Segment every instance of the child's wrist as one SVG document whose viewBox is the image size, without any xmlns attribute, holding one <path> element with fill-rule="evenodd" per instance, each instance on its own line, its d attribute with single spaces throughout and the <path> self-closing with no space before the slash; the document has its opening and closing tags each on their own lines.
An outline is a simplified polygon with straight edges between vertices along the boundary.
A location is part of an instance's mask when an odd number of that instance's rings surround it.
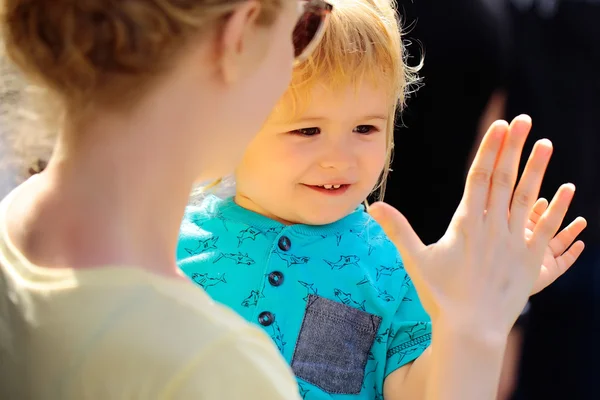
<svg viewBox="0 0 600 400">
<path fill-rule="evenodd" d="M 480 347 L 483 350 L 488 350 L 492 352 L 499 350 L 503 351 L 508 337 L 508 331 L 501 327 L 494 327 L 487 324 L 482 324 L 481 321 L 473 321 L 462 319 L 452 319 L 439 317 L 432 321 L 432 338 L 435 343 L 439 340 L 449 341 L 460 345 L 464 345 Z"/>
</svg>

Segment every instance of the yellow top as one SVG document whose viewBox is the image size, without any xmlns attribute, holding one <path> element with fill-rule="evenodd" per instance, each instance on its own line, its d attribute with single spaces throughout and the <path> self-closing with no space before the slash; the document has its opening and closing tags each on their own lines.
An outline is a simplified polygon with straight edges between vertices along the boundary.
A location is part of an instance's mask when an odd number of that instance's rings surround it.
<svg viewBox="0 0 600 400">
<path fill-rule="evenodd" d="M 161 277 L 138 268 L 109 266 L 83 270 L 44 268 L 33 265 L 12 245 L 6 231 L 5 214 L 18 188 L 0 203 L 0 399 L 15 400 L 86 400 L 154 399 L 299 400 L 298 388 L 290 370 L 268 337 L 260 330 L 245 322 L 231 310 L 212 301 L 209 296 L 193 284 L 181 279 Z"/>
</svg>

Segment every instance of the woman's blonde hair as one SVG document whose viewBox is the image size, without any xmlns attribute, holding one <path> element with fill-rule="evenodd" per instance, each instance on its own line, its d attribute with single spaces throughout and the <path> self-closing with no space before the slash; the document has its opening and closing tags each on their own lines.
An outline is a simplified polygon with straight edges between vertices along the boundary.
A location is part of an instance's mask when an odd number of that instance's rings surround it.
<svg viewBox="0 0 600 400">
<path fill-rule="evenodd" d="M 327 29 L 321 42 L 312 55 L 303 63 L 295 68 L 289 90 L 284 97 L 286 106 L 292 105 L 293 110 L 285 111 L 293 115 L 302 112 L 301 108 L 307 106 L 309 91 L 315 84 L 326 82 L 328 88 L 333 90 L 346 87 L 350 84 L 357 86 L 366 80 L 388 92 L 390 99 L 390 104 L 387 134 L 387 157 L 385 166 L 377 185 L 373 190 L 379 189 L 379 198 L 382 199 L 385 191 L 385 183 L 390 170 L 393 148 L 393 137 L 395 114 L 404 107 L 406 95 L 418 80 L 417 74 L 421 64 L 410 68 L 405 62 L 407 56 L 403 44 L 400 24 L 394 0 L 330 0 L 334 7 Z"/>
<path fill-rule="evenodd" d="M 25 162 L 48 157 L 57 133 L 58 125 L 66 111 L 71 116 L 84 113 L 87 108 L 97 106 L 121 110 L 136 103 L 168 68 L 177 62 L 177 55 L 190 43 L 212 28 L 216 28 L 239 4 L 247 0 L 2 0 L 0 7 L 0 32 L 3 43 L 0 57 L 2 145 L 11 145 L 11 151 Z M 263 6 L 256 22 L 267 26 L 275 20 L 283 0 L 256 0 Z"/>
<path fill-rule="evenodd" d="M 132 102 L 150 86 L 155 78 L 159 76 L 177 60 L 176 55 L 194 38 L 226 16 L 240 3 L 247 0 L 21 0 L 3 0 L 1 14 L 2 35 L 8 56 L 12 59 L 29 79 L 52 92 L 68 108 L 80 109 L 91 103 L 104 106 L 122 107 Z M 281 0 L 257 0 L 264 4 L 257 23 L 270 24 L 277 14 Z"/>
</svg>

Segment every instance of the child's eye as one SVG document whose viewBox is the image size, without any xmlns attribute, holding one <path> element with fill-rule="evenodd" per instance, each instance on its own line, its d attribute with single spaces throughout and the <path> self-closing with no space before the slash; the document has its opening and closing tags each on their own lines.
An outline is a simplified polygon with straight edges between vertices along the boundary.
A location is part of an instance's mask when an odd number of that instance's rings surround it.
<svg viewBox="0 0 600 400">
<path fill-rule="evenodd" d="M 354 132 L 361 134 L 369 134 L 377 131 L 377 128 L 371 125 L 358 125 L 354 130 Z"/>
<path fill-rule="evenodd" d="M 316 135 L 320 133 L 320 128 L 314 127 L 310 127 L 312 128 L 304 128 L 291 131 L 290 133 L 305 136 L 312 136 Z"/>
</svg>

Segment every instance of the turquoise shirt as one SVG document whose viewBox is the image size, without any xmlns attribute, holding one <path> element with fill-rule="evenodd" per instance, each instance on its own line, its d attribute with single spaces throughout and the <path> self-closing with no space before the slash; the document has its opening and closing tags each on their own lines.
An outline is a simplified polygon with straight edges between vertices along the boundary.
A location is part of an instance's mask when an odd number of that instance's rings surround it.
<svg viewBox="0 0 600 400">
<path fill-rule="evenodd" d="M 228 305 L 247 320 L 260 326 L 268 333 L 296 374 L 302 396 L 307 400 L 330 399 L 383 399 L 383 381 L 389 374 L 418 357 L 431 342 L 431 325 L 395 247 L 387 238 L 382 229 L 361 207 L 341 220 L 325 226 L 285 225 L 240 207 L 231 199 L 223 200 L 210 195 L 199 207 L 188 207 L 182 225 L 177 252 L 178 262 L 182 271 L 217 301 Z"/>
</svg>

